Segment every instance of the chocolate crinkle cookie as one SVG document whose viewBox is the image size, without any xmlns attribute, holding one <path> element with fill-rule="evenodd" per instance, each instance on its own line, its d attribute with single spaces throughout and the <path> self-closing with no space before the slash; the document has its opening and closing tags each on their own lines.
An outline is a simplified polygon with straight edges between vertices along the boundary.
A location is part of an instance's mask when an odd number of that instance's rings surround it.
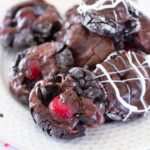
<svg viewBox="0 0 150 150">
<path fill-rule="evenodd" d="M 122 51 L 117 54 L 111 54 L 102 64 L 98 64 L 96 69 L 94 72 L 97 77 L 96 77 L 104 87 L 106 95 L 106 113 L 107 117 L 113 120 L 118 121 L 125 121 L 136 118 L 140 116 L 146 115 L 147 113 L 150 109 L 150 98 L 149 100 L 150 94 L 150 65 L 148 59 L 149 59 L 147 55 L 143 53 L 137 53 L 129 51 L 129 52 Z"/>
<path fill-rule="evenodd" d="M 1 22 L 0 31 L 0 43 L 5 47 L 11 47 L 19 49 L 26 48 L 30 47 L 34 45 L 38 45 L 47 41 L 53 40 L 54 38 L 54 34 L 61 29 L 61 19 L 59 14 L 55 7 L 47 3 L 43 0 L 30 0 L 32 1 L 21 2 L 21 3 L 14 6 L 8 10 L 2 23 Z"/>
<path fill-rule="evenodd" d="M 29 94 L 31 90 L 34 86 L 37 81 L 46 78 L 53 76 L 54 76 L 58 73 L 67 73 L 69 69 L 73 67 L 74 63 L 72 55 L 69 49 L 62 43 L 57 42 L 54 42 L 50 43 L 46 43 L 42 45 L 33 47 L 26 50 L 26 51 L 19 53 L 11 70 L 11 73 L 9 81 L 9 85 L 12 92 L 13 93 L 18 97 L 20 101 L 26 104 L 28 103 L 28 100 Z"/>
<path fill-rule="evenodd" d="M 123 44 L 119 42 L 123 42 L 124 38 L 125 37 L 137 32 L 140 28 L 139 15 L 139 11 L 134 6 L 134 2 L 126 0 L 82 0 L 82 2 L 79 7 L 78 10 L 79 12 L 82 16 L 82 21 L 83 25 L 91 31 L 100 35 L 103 35 L 113 37 L 114 40 L 118 46 L 118 48 L 123 48 Z"/>
<path fill-rule="evenodd" d="M 74 58 L 75 64 L 75 66 L 79 67 L 83 67 L 87 66 L 90 68 L 88 69 L 95 68 L 96 63 L 100 63 L 102 62 L 106 59 L 109 54 L 115 51 L 115 47 L 113 41 L 110 37 L 107 37 L 101 36 L 95 33 L 91 32 L 87 29 L 81 24 L 81 17 L 77 12 L 77 7 L 74 7 L 67 12 L 67 17 L 68 17 L 61 30 L 58 35 L 58 40 L 60 40 L 64 42 L 71 50 L 72 53 Z"/>
<path fill-rule="evenodd" d="M 95 78 L 94 74 L 85 69 L 81 68 L 72 68 L 67 75 L 61 74 L 46 80 L 40 81 L 36 84 L 30 95 L 29 102 L 31 113 L 35 122 L 46 132 L 48 133 L 48 135 L 63 139 L 70 139 L 78 137 L 84 136 L 86 128 L 92 128 L 97 126 L 103 123 L 104 119 L 103 115 L 105 110 L 105 95 L 103 89 L 99 83 L 99 81 L 94 79 Z"/>
</svg>

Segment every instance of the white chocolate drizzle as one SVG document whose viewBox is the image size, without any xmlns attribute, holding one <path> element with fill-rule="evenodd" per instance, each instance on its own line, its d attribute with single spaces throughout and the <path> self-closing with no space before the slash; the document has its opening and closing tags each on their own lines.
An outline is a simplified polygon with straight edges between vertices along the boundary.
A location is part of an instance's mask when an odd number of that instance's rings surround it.
<svg viewBox="0 0 150 150">
<path fill-rule="evenodd" d="M 123 73 L 131 70 L 132 69 L 127 69 L 123 70 L 119 70 L 119 73 Z M 115 72 L 107 72 L 111 75 L 116 74 L 118 72 L 113 71 Z M 96 77 L 95 80 L 97 78 L 104 77 L 106 75 L 104 74 L 101 75 Z M 149 68 L 150 68 L 150 66 L 146 65 L 142 67 Z M 148 78 L 146 78 L 144 79 L 150 80 L 149 76 Z M 134 78 L 132 79 L 137 79 L 136 80 L 140 78 Z M 140 68 L 140 66 L 137 66 L 137 68 Z M 128 79 L 128 81 L 131 80 L 131 79 Z M 124 79 L 124 81 L 125 81 L 125 80 Z"/>
<path fill-rule="evenodd" d="M 112 9 L 114 8 L 121 3 L 123 3 L 127 11 L 128 9 L 126 2 L 128 3 L 137 10 L 140 11 L 144 12 L 143 11 L 133 0 L 109 0 L 111 3 L 112 1 L 112 4 L 104 5 L 105 2 L 109 1 L 107 0 L 99 0 L 97 1 L 93 4 L 89 5 L 84 2 L 82 1 L 84 0 L 81 0 L 81 2 L 78 8 L 78 12 L 82 14 L 83 13 L 84 15 L 87 11 L 92 10 L 98 11 L 106 9 Z"/>
<path fill-rule="evenodd" d="M 102 84 L 106 83 L 110 83 L 115 92 L 117 100 L 127 109 L 128 109 L 129 112 L 123 120 L 124 121 L 126 121 L 132 114 L 133 113 L 144 113 L 144 116 L 150 110 L 150 106 L 147 106 L 147 104 L 144 98 L 146 93 L 146 80 L 150 81 L 149 75 L 148 74 L 146 70 L 146 67 L 150 68 L 148 61 L 147 55 L 146 57 L 145 55 L 145 61 L 142 63 L 141 63 L 134 52 L 133 52 L 130 51 L 125 53 L 129 64 L 129 69 L 123 70 L 118 70 L 118 68 L 113 64 L 108 61 L 111 57 L 110 56 L 108 60 L 108 58 L 104 61 L 107 63 L 112 66 L 113 66 L 116 71 L 117 72 L 108 72 L 106 68 L 101 64 L 97 64 L 96 66 L 98 70 L 99 68 L 104 74 L 96 77 L 98 78 L 104 76 L 106 76 L 108 80 L 99 82 Z M 123 83 L 131 81 L 135 81 L 133 80 L 137 80 L 140 82 L 141 86 L 141 94 L 140 99 L 142 106 L 143 104 L 143 109 L 138 109 L 138 107 L 133 105 L 131 105 L 131 95 L 129 86 L 127 86 L 128 91 L 129 95 L 129 101 L 127 102 L 123 99 L 117 86 L 115 83 Z M 114 74 L 128 71 L 132 70 L 135 72 L 135 73 L 137 77 L 135 78 L 128 79 L 124 80 L 114 80 L 111 78 L 111 74 Z M 126 64 L 124 59 L 122 58 L 124 57 L 119 56 L 119 57 L 125 65 Z M 136 61 L 136 65 L 135 63 Z"/>
<path fill-rule="evenodd" d="M 141 79 L 139 78 L 133 78 L 131 79 L 127 79 L 122 81 L 118 80 L 113 80 L 114 83 L 123 83 L 131 81 L 136 81 Z M 105 83 L 109 83 L 109 80 L 107 80 L 99 82 L 102 84 Z M 150 78 L 145 78 L 145 80 L 150 81 Z M 97 79 L 96 77 L 95 79 Z M 98 76 L 98 78 L 99 78 L 99 77 Z"/>
<path fill-rule="evenodd" d="M 89 5 L 82 1 L 79 7 L 78 8 L 78 12 L 81 14 L 85 14 L 87 11 L 92 10 L 98 11 L 106 9 L 112 9 L 117 8 L 115 7 L 121 3 L 123 3 L 127 11 L 128 11 L 128 8 L 126 3 L 125 0 L 111 0 L 109 1 L 113 3 L 104 5 L 104 3 L 108 1 L 109 0 L 99 0 L 97 1 L 93 4 Z M 115 15 L 116 17 L 116 12 Z"/>
<path fill-rule="evenodd" d="M 137 75 L 140 79 L 139 81 L 140 81 L 142 87 L 142 91 L 140 99 L 145 109 L 147 109 L 146 102 L 145 104 L 144 98 L 146 91 L 146 84 L 145 77 L 144 76 L 133 62 L 130 50 L 127 54 L 126 52 L 126 55 L 128 59 L 129 63 L 133 69 L 136 73 Z M 136 55 L 133 56 L 137 59 Z"/>
<path fill-rule="evenodd" d="M 128 101 L 130 104 L 131 98 L 130 92 L 131 92 L 129 87 L 127 83 L 126 85 L 128 90 L 129 101 Z M 119 73 L 119 71 L 117 67 L 113 64 L 108 61 L 105 61 L 108 63 L 116 69 L 117 73 Z M 125 83 L 127 81 L 124 80 L 121 82 Z"/>
<path fill-rule="evenodd" d="M 104 65 L 99 64 L 98 63 L 97 68 L 101 69 L 108 79 L 109 83 L 111 84 L 114 89 L 116 93 L 117 98 L 121 104 L 130 110 L 137 111 L 137 107 L 135 106 L 133 106 L 129 104 L 125 101 L 124 102 L 124 98 L 123 100 L 120 94 L 120 92 L 118 88 L 114 82 L 111 78 L 112 77 L 108 74 L 107 70 L 102 66 Z"/>
</svg>

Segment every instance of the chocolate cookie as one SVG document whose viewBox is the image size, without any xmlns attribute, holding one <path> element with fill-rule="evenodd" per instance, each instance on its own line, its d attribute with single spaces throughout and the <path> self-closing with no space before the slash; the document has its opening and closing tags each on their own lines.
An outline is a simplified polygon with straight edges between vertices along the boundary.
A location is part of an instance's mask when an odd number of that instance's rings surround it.
<svg viewBox="0 0 150 150">
<path fill-rule="evenodd" d="M 68 18 L 64 24 L 62 29 L 59 33 L 58 39 L 60 40 L 60 39 L 70 48 L 74 58 L 75 64 L 76 66 L 81 67 L 88 66 L 89 68 L 93 68 L 98 63 L 100 63 L 105 60 L 107 56 L 111 53 L 115 51 L 115 48 L 112 39 L 109 37 L 100 36 L 100 35 L 91 32 L 87 29 L 81 24 L 81 17 L 77 12 L 76 7 L 70 10 L 69 10 L 67 14 Z"/>
<path fill-rule="evenodd" d="M 103 90 L 100 85 L 98 80 L 92 80 L 96 77 L 92 73 L 82 68 L 72 68 L 67 75 L 60 74 L 52 78 L 38 82 L 30 94 L 30 98 L 29 103 L 32 115 L 35 122 L 46 132 L 51 136 L 64 139 L 70 139 L 78 137 L 83 136 L 86 128 L 92 128 L 98 126 L 104 122 L 104 118 L 103 116 L 105 109 L 104 103 L 105 99 Z"/>
<path fill-rule="evenodd" d="M 115 0 L 117 1 L 109 0 L 83 0 L 81 4 L 78 9 L 79 12 L 82 16 L 82 21 L 83 25 L 91 31 L 100 35 L 104 35 L 112 37 L 117 45 L 118 48 L 123 48 L 124 37 L 132 34 L 137 32 L 140 29 L 139 14 L 138 10 L 134 8 L 134 7 L 131 2 L 129 3 L 128 1 L 124 0 Z"/>
<path fill-rule="evenodd" d="M 22 2 L 14 6 L 8 10 L 3 21 L 1 25 L 0 32 L 0 43 L 5 47 L 17 48 L 21 49 L 22 48 L 26 48 L 34 45 L 38 45 L 47 41 L 53 40 L 54 39 L 54 35 L 61 27 L 61 19 L 59 14 L 55 7 L 47 3 L 43 0 L 31 0 L 33 1 Z"/>
<path fill-rule="evenodd" d="M 72 55 L 69 49 L 65 47 L 66 46 L 62 43 L 55 42 L 51 43 L 46 43 L 42 45 L 33 47 L 26 50 L 26 51 L 19 53 L 12 68 L 12 70 L 9 83 L 11 91 L 18 97 L 20 101 L 24 103 L 28 103 L 28 97 L 31 90 L 35 84 L 38 80 L 56 75 L 56 74 L 61 72 L 63 73 L 67 73 L 69 69 L 73 67 L 74 63 Z"/>
<path fill-rule="evenodd" d="M 110 119 L 118 121 L 124 121 L 132 119 L 146 114 L 150 109 L 150 98 L 149 100 L 150 94 L 150 68 L 147 55 L 146 55 L 142 53 L 137 53 L 129 51 L 130 52 L 123 52 L 123 51 L 117 54 L 113 54 L 106 59 L 102 64 L 98 64 L 95 73 L 100 82 L 104 87 L 107 96 L 106 99 L 106 114 Z"/>
<path fill-rule="evenodd" d="M 141 48 L 141 50 L 148 54 L 150 54 L 150 18 L 149 18 L 146 16 L 142 14 L 141 13 L 140 19 L 141 27 L 139 31 L 136 35 L 134 39 L 135 45 L 139 48 Z"/>
</svg>

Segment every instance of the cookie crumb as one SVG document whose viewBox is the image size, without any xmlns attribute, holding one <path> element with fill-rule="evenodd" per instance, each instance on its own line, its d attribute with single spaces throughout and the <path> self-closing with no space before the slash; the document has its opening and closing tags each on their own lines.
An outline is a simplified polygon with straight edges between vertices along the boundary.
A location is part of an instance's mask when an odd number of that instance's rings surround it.
<svg viewBox="0 0 150 150">
<path fill-rule="evenodd" d="M 1 113 L 0 112 L 0 117 L 4 117 L 5 116 Z"/>
</svg>

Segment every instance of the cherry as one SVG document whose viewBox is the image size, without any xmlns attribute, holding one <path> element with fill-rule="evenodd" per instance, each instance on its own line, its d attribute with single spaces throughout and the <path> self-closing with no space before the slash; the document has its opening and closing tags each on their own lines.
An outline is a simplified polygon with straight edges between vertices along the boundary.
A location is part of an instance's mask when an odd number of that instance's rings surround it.
<svg viewBox="0 0 150 150">
<path fill-rule="evenodd" d="M 72 118 L 74 113 L 72 107 L 69 105 L 65 103 L 63 103 L 60 96 L 58 96 L 54 98 L 49 105 L 49 109 L 51 113 L 58 117 L 65 119 L 69 119 Z"/>
<path fill-rule="evenodd" d="M 24 8 L 17 12 L 16 17 L 17 21 L 17 25 L 19 28 L 26 27 L 30 25 L 31 25 L 31 24 L 35 18 L 36 16 L 33 9 L 29 7 L 25 8 Z"/>
<path fill-rule="evenodd" d="M 37 60 L 31 60 L 33 61 L 29 62 L 28 67 L 28 76 L 30 80 L 35 80 L 39 79 L 42 75 L 41 69 L 40 66 L 40 62 Z"/>
</svg>

